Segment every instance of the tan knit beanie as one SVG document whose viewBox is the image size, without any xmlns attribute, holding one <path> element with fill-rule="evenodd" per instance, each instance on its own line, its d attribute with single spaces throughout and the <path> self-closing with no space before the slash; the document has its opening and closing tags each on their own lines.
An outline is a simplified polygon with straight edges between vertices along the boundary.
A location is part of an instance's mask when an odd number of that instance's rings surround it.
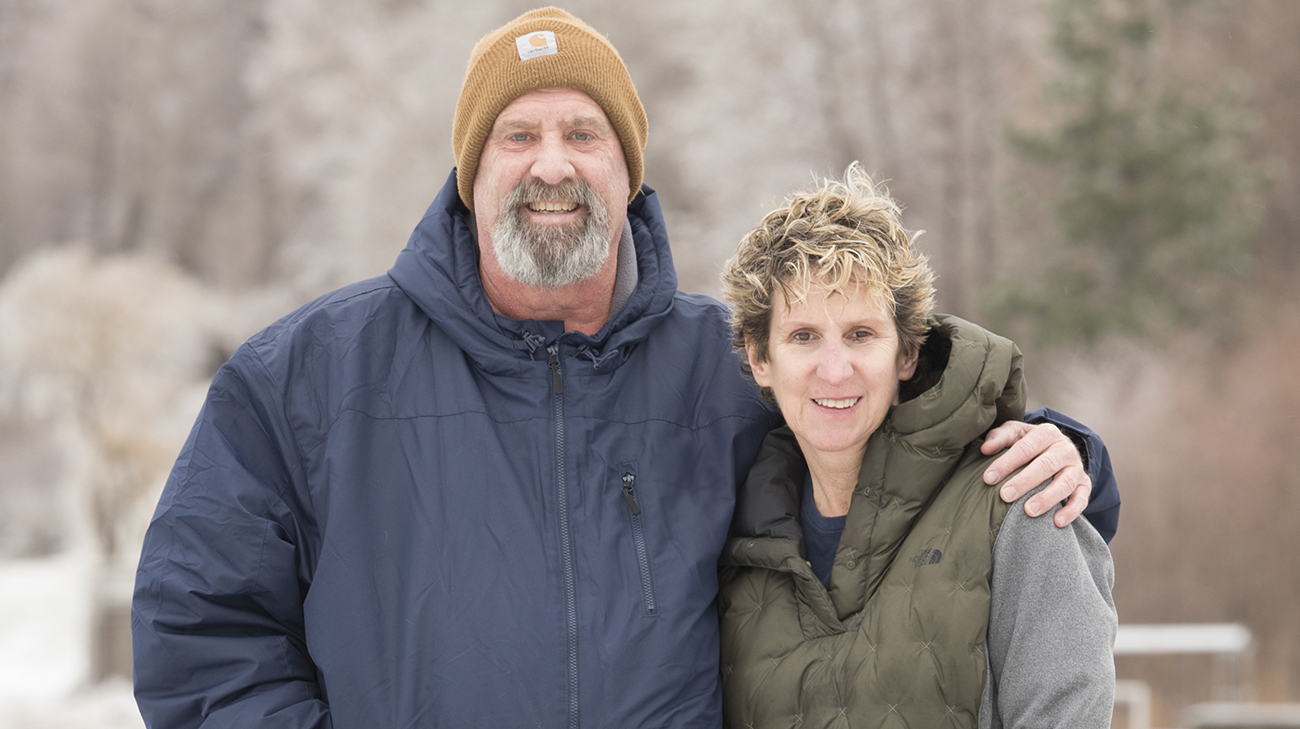
<svg viewBox="0 0 1300 729">
<path fill-rule="evenodd" d="M 642 155 L 648 132 L 647 118 L 629 74 L 618 53 L 603 35 L 567 12 L 553 6 L 528 12 L 484 37 L 473 49 L 456 111 L 453 130 L 453 150 L 458 170 L 457 180 L 460 199 L 473 211 L 473 185 L 483 146 L 498 115 L 513 100 L 530 91 L 548 88 L 572 88 L 588 94 L 604 111 L 620 139 L 625 156 L 630 185 L 630 200 L 639 191 L 643 175 Z"/>
</svg>

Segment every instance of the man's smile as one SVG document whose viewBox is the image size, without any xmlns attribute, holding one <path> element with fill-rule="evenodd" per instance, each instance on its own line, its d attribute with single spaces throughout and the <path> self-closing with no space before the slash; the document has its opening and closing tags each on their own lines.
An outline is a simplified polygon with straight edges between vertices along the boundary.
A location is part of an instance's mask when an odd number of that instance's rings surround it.
<svg viewBox="0 0 1300 729">
<path fill-rule="evenodd" d="M 578 202 L 566 201 L 535 201 L 527 204 L 528 209 L 532 212 L 539 213 L 566 213 L 575 211 L 579 206 Z"/>
</svg>

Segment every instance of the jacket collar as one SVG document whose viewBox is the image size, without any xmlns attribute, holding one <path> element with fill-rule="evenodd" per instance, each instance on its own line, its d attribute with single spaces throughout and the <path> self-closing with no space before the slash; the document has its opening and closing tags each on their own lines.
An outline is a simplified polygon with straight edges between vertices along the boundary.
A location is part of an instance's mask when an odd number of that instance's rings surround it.
<svg viewBox="0 0 1300 729">
<path fill-rule="evenodd" d="M 579 364 L 594 371 L 609 371 L 621 365 L 633 348 L 670 314 L 676 292 L 676 276 L 657 194 L 646 185 L 628 207 L 627 218 L 636 252 L 637 284 L 619 311 L 594 335 L 563 331 L 563 322 L 517 320 L 495 314 L 487 301 L 478 270 L 478 252 L 470 213 L 459 199 L 454 169 L 388 274 L 431 320 L 483 369 L 500 374 L 518 374 L 533 369 L 529 363 L 546 357 L 544 349 L 555 343 L 579 357 Z"/>
</svg>

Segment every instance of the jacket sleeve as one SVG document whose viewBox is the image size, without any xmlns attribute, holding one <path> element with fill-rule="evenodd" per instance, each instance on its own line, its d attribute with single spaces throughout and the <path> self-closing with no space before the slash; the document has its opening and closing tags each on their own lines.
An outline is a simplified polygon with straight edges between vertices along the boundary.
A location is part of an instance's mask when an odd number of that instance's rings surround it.
<svg viewBox="0 0 1300 729">
<path fill-rule="evenodd" d="M 1039 408 L 1025 413 L 1024 422 L 1035 424 L 1042 423 L 1051 423 L 1056 425 L 1072 439 L 1079 448 L 1092 483 L 1092 490 L 1089 503 L 1083 514 L 1108 544 L 1112 540 L 1118 529 L 1120 506 L 1120 496 L 1108 450 L 1100 437 L 1083 424 L 1063 414 L 1049 408 Z"/>
<path fill-rule="evenodd" d="M 328 729 L 332 722 L 305 641 L 303 599 L 311 577 L 304 551 L 309 513 L 295 501 L 295 480 L 302 480 L 301 459 L 282 406 L 283 399 L 256 353 L 247 344 L 217 373 L 198 419 L 169 478 L 146 536 L 137 575 L 132 611 L 135 694 L 148 727 L 306 727 Z"/>
<path fill-rule="evenodd" d="M 1022 502 L 1006 516 L 994 545 L 987 652 L 990 670 L 981 711 L 981 727 L 1109 727 L 1112 716 L 1114 689 L 1113 643 L 1117 627 L 1117 617 L 1111 594 L 1114 572 L 1109 550 L 1093 526 L 1079 519 L 1066 528 L 1056 528 L 1050 519 L 1035 519 L 1024 515 Z"/>
</svg>

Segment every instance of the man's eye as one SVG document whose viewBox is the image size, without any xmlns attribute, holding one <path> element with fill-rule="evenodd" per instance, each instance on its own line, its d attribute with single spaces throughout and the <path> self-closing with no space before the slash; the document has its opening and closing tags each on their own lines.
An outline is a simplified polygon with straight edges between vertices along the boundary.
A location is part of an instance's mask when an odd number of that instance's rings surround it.
<svg viewBox="0 0 1300 729">
<path fill-rule="evenodd" d="M 527 141 L 529 134 L 520 132 L 510 135 L 510 141 L 521 142 Z"/>
<path fill-rule="evenodd" d="M 577 132 L 573 134 L 573 138 L 577 141 L 585 142 L 586 141 L 590 141 L 592 138 L 591 134 L 584 132 Z"/>
</svg>

